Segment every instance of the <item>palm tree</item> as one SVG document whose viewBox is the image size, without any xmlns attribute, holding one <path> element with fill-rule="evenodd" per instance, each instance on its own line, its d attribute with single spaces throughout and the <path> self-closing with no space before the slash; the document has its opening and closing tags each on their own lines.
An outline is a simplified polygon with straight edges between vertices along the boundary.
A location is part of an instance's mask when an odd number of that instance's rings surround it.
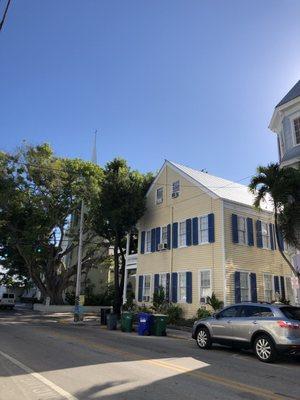
<svg viewBox="0 0 300 400">
<path fill-rule="evenodd" d="M 300 222 L 300 171 L 293 168 L 280 168 L 279 164 L 275 163 L 271 163 L 267 167 L 259 166 L 257 169 L 257 174 L 253 176 L 249 185 L 250 190 L 255 194 L 254 206 L 259 208 L 261 203 L 265 201 L 269 198 L 273 201 L 275 228 L 275 231 L 277 243 L 280 243 L 279 237 L 281 232 L 286 242 L 293 247 L 300 248 L 299 234 Z M 286 256 L 281 246 L 278 246 L 280 253 L 291 269 L 295 276 L 300 275 Z"/>
</svg>

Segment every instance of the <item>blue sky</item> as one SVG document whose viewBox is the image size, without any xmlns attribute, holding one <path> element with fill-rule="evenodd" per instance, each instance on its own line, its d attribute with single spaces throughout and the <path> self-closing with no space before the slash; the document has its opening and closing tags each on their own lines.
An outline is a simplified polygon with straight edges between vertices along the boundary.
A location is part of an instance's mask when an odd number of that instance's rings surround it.
<svg viewBox="0 0 300 400">
<path fill-rule="evenodd" d="M 296 0 L 249 1 L 211 0 L 21 0 L 12 2 L 4 29 L 0 35 L 1 106 L 0 111 L 1 150 L 13 151 L 23 140 L 33 144 L 46 141 L 52 144 L 58 155 L 90 159 L 94 129 L 102 131 L 97 144 L 100 165 L 118 155 L 126 158 L 132 167 L 145 171 L 158 169 L 165 158 L 199 169 L 206 168 L 210 173 L 230 179 L 237 180 L 254 173 L 256 166 L 277 159 L 276 137 L 267 129 L 274 106 L 300 78 L 300 2 Z"/>
</svg>

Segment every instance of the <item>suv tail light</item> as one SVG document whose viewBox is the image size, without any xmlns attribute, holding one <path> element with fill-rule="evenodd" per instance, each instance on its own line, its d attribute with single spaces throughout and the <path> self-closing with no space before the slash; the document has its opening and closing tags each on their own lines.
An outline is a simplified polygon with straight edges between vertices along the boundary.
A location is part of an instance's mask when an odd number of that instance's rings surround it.
<svg viewBox="0 0 300 400">
<path fill-rule="evenodd" d="M 296 323 L 288 321 L 280 320 L 282 321 L 277 321 L 278 325 L 283 328 L 294 329 L 300 329 L 300 323 Z"/>
</svg>

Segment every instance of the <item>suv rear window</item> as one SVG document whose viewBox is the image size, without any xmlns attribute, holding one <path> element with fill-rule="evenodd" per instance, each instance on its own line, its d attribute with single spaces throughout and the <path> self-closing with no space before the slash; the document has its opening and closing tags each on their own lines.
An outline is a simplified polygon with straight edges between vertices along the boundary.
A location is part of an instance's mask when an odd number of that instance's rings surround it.
<svg viewBox="0 0 300 400">
<path fill-rule="evenodd" d="M 2 296 L 2 298 L 6 298 L 7 299 L 8 298 L 8 294 L 6 293 L 5 292 Z"/>
<path fill-rule="evenodd" d="M 13 299 L 15 296 L 14 294 L 9 294 L 9 298 Z"/>
<path fill-rule="evenodd" d="M 286 317 L 290 319 L 299 320 L 300 322 L 300 307 L 281 307 L 280 310 Z"/>
</svg>

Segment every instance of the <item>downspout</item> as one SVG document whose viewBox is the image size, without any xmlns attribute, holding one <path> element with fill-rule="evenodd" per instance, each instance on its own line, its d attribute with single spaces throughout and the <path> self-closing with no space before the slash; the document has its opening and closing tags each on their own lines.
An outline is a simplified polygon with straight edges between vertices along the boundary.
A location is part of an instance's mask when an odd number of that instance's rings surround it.
<svg viewBox="0 0 300 400">
<path fill-rule="evenodd" d="M 227 291 L 226 272 L 226 263 L 225 244 L 225 230 L 224 211 L 224 201 L 225 200 L 221 199 L 221 241 L 222 257 L 223 277 L 223 290 L 224 308 L 227 304 Z"/>
</svg>

